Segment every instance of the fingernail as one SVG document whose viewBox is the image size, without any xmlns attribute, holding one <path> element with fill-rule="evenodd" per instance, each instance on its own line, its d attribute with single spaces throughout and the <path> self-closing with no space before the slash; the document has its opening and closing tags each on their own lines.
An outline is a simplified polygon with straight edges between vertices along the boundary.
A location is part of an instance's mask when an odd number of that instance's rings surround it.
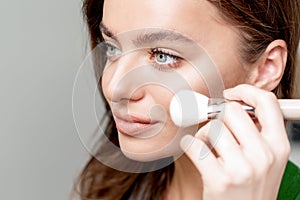
<svg viewBox="0 0 300 200">
<path fill-rule="evenodd" d="M 223 96 L 225 99 L 229 99 L 229 100 L 233 98 L 235 95 L 236 97 L 236 92 L 237 92 L 235 88 L 230 88 L 223 91 Z"/>
<path fill-rule="evenodd" d="M 180 145 L 182 149 L 182 150 L 186 151 L 185 150 L 190 147 L 194 139 L 194 137 L 190 135 L 187 135 L 183 136 L 183 137 L 180 142 Z"/>
<path fill-rule="evenodd" d="M 205 138 L 205 133 L 206 135 L 209 131 L 211 125 L 211 121 L 209 122 L 200 128 L 194 136 L 196 138 L 200 138 L 204 136 Z"/>
<path fill-rule="evenodd" d="M 228 95 L 229 93 L 230 95 L 231 89 L 227 89 L 223 91 L 223 96 L 225 99 Z"/>
</svg>

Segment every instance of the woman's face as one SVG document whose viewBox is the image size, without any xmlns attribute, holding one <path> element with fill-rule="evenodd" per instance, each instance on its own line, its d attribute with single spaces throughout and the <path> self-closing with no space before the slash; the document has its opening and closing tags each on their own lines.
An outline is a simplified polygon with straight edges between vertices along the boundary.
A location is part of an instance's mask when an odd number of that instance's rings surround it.
<svg viewBox="0 0 300 200">
<path fill-rule="evenodd" d="M 205 0 L 121 0 L 109 0 L 104 2 L 103 20 L 101 26 L 102 34 L 108 46 L 107 51 L 108 61 L 102 77 L 102 87 L 104 95 L 110 106 L 117 126 L 120 145 L 122 150 L 127 157 L 142 161 L 148 161 L 170 156 L 175 156 L 180 154 L 179 142 L 182 135 L 195 133 L 198 126 L 182 129 L 175 126 L 171 120 L 169 113 L 169 104 L 174 93 L 182 89 L 190 89 L 209 96 L 220 96 L 223 89 L 247 82 L 247 75 L 246 66 L 240 62 L 239 53 L 239 47 L 240 43 L 238 31 L 223 21 L 216 8 Z"/>
</svg>

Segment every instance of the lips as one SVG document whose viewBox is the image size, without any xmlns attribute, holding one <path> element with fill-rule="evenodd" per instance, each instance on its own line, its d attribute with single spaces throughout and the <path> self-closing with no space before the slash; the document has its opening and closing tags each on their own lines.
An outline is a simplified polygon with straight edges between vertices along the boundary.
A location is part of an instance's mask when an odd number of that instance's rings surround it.
<svg viewBox="0 0 300 200">
<path fill-rule="evenodd" d="M 123 115 L 115 113 L 114 112 L 114 117 L 116 124 L 116 126 L 119 132 L 126 135 L 133 136 L 141 134 L 151 130 L 158 124 L 158 121 L 154 121 L 147 117 L 136 116 L 132 115 Z"/>
</svg>

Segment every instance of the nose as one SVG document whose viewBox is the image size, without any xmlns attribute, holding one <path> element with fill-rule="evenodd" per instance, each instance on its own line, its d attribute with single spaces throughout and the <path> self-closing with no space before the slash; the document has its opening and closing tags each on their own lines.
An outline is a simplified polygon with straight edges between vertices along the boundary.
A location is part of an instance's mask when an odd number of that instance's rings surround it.
<svg viewBox="0 0 300 200">
<path fill-rule="evenodd" d="M 133 52 L 122 56 L 117 60 L 110 64 L 106 69 L 103 74 L 102 81 L 102 88 L 106 99 L 111 102 L 132 101 L 137 101 L 143 98 L 145 92 L 139 83 L 140 83 L 143 76 L 138 67 L 142 65 L 139 60 L 139 56 L 137 52 Z"/>
</svg>

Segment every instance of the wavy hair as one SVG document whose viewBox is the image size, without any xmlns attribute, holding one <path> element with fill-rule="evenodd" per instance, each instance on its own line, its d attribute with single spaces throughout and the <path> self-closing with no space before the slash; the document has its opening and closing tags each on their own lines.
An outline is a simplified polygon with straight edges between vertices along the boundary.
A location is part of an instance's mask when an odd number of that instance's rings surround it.
<svg viewBox="0 0 300 200">
<path fill-rule="evenodd" d="M 241 31 L 241 58 L 248 63 L 253 63 L 260 57 L 267 47 L 273 40 L 282 39 L 287 43 L 288 55 L 285 71 L 281 81 L 277 88 L 273 92 L 280 98 L 290 98 L 293 94 L 295 70 L 295 58 L 299 40 L 300 28 L 299 30 L 300 13 L 299 0 L 254 0 L 250 1 L 242 0 L 207 0 L 217 7 L 221 15 L 229 23 Z M 119 171 L 111 168 L 103 164 L 93 157 L 92 157 L 86 165 L 79 177 L 78 181 L 74 187 L 77 194 L 82 200 L 95 199 L 107 200 L 128 199 L 141 200 L 160 199 L 166 194 L 174 173 L 174 165 L 173 163 L 159 170 L 146 173 L 131 173 Z M 84 17 L 89 30 L 91 48 L 94 49 L 103 39 L 100 32 L 99 26 L 102 20 L 103 8 L 104 0 L 84 0 L 83 8 Z M 114 121 L 107 105 L 107 114 L 110 118 L 105 134 L 114 144 L 118 146 L 117 132 Z M 95 67 L 95 75 L 100 79 L 100 68 Z M 99 89 L 102 95 L 100 80 L 99 85 Z M 102 148 L 96 151 L 104 150 Z"/>
</svg>

